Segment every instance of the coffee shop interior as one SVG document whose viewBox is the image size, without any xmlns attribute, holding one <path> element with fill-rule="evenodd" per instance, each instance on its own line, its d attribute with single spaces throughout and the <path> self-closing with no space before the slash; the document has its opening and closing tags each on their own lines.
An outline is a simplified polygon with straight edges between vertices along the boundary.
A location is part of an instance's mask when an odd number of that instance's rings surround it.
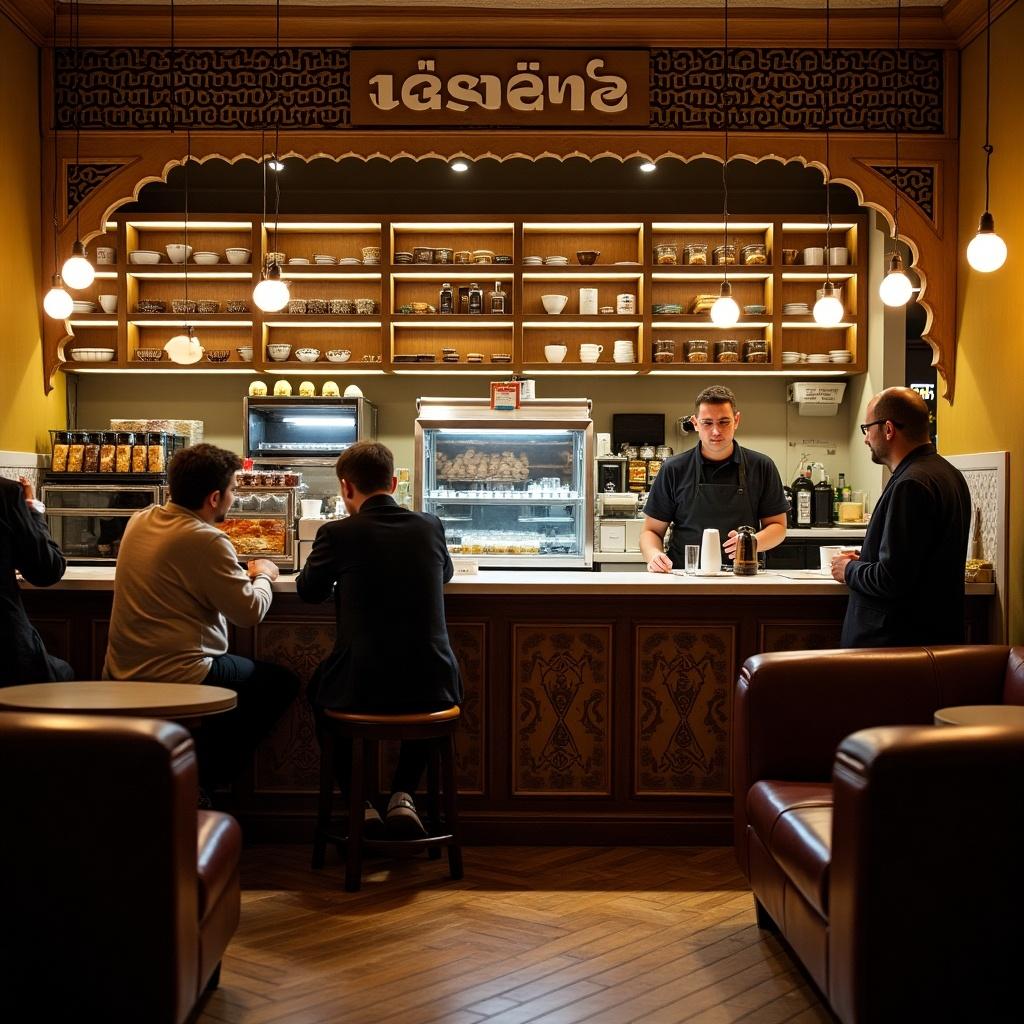
<svg viewBox="0 0 1024 1024">
<path fill-rule="evenodd" d="M 1014 856 L 1024 838 L 1024 592 L 1022 334 L 1024 207 L 1021 200 L 1024 4 L 1008 0 L 482 0 L 472 6 L 420 0 L 0 0 L 3 272 L 0 276 L 0 478 L 27 481 L 68 567 L 50 587 L 3 569 L 47 651 L 71 664 L 74 681 L 0 684 L 0 808 L 11 832 L 0 860 L 11 924 L 0 948 L 0 1000 L 19 1021 L 298 1022 L 748 1022 L 1012 1021 L 1021 1014 L 1013 973 L 1024 887 Z M 294 671 L 303 689 L 231 784 L 200 792 L 192 743 L 235 706 L 231 691 L 102 678 L 123 534 L 133 513 L 167 500 L 167 466 L 177 450 L 204 441 L 245 460 L 223 529 L 240 557 L 274 562 L 273 602 L 260 623 L 230 626 L 231 651 Z M 465 696 L 456 718 L 354 724 L 351 792 L 339 793 L 305 689 L 336 643 L 335 603 L 304 604 L 295 583 L 321 531 L 347 516 L 333 467 L 339 453 L 369 439 L 394 453 L 397 504 L 439 517 L 454 570 L 443 605 Z M 892 477 L 866 444 L 869 406 L 883 389 L 907 387 L 925 399 L 931 443 L 964 476 L 972 505 L 965 562 L 964 645 L 844 650 L 840 638 L 851 592 L 831 561 L 872 541 L 872 516 Z M 643 509 L 664 466 L 695 447 L 694 397 L 715 384 L 735 393 L 739 444 L 775 465 L 789 503 L 783 542 L 718 569 L 704 546 L 672 574 L 649 572 Z M 431 766 L 416 797 L 427 838 L 374 835 L 369 814 L 386 813 L 399 739 L 429 743 Z M 967 252 L 974 237 L 1005 242 L 1004 262 Z M 378 610 L 403 644 L 402 602 Z"/>
</svg>

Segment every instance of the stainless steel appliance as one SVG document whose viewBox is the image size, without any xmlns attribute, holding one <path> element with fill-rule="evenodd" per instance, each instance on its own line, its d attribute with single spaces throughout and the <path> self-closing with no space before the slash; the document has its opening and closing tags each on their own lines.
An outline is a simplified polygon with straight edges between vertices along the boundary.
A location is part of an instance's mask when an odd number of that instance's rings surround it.
<svg viewBox="0 0 1024 1024">
<path fill-rule="evenodd" d="M 590 568 L 593 560 L 593 427 L 588 399 L 524 400 L 518 410 L 502 412 L 491 411 L 488 399 L 423 398 L 418 401 L 419 416 L 415 425 L 416 473 L 415 507 L 441 517 L 451 553 L 471 556 L 485 567 L 555 568 Z"/>
<path fill-rule="evenodd" d="M 46 507 L 46 521 L 51 534 L 71 564 L 111 564 L 115 562 L 123 533 L 132 514 L 138 510 L 163 501 L 164 487 L 159 484 L 58 484 L 44 483 L 39 496 Z"/>
<path fill-rule="evenodd" d="M 295 528 L 297 488 L 268 486 L 242 486 L 236 488 L 234 501 L 221 527 L 234 545 L 240 562 L 255 558 L 268 558 L 283 569 L 296 569 L 296 539 Z"/>
<path fill-rule="evenodd" d="M 246 397 L 244 401 L 243 436 L 245 457 L 252 458 L 256 465 L 321 466 L 331 465 L 342 451 L 358 441 L 371 440 L 376 437 L 377 413 L 375 406 L 363 398 L 312 398 Z"/>
</svg>

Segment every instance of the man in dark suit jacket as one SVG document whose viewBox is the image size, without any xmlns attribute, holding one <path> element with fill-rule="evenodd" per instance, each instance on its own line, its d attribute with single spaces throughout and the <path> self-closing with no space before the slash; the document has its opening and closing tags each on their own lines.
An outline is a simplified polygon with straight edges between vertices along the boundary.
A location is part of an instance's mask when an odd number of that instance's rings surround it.
<svg viewBox="0 0 1024 1024">
<path fill-rule="evenodd" d="M 0 652 L 0 685 L 16 685 L 36 682 L 65 681 L 73 678 L 72 666 L 46 652 L 41 639 L 25 614 L 15 573 L 19 571 L 28 582 L 35 586 L 48 586 L 62 579 L 66 566 L 65 558 L 46 527 L 41 503 L 35 500 L 32 484 L 23 476 L 17 482 L 0 478 Z"/>
<path fill-rule="evenodd" d="M 964 643 L 964 575 L 972 499 L 962 474 L 936 452 L 929 440 L 928 408 L 918 393 L 908 388 L 890 388 L 877 395 L 868 405 L 862 432 L 873 459 L 893 472 L 873 511 L 859 556 L 846 552 L 832 561 L 832 577 L 847 584 L 850 594 L 840 642 L 845 647 L 888 647 Z"/>
<path fill-rule="evenodd" d="M 310 555 L 295 584 L 300 597 L 307 602 L 322 602 L 334 595 L 337 621 L 336 647 L 318 668 L 310 684 L 310 697 L 315 709 L 337 709 L 396 714 L 435 711 L 461 703 L 463 693 L 458 664 L 448 639 L 444 608 L 443 586 L 454 574 L 441 522 L 434 516 L 403 509 L 391 497 L 396 485 L 392 453 L 383 445 L 364 441 L 344 451 L 336 464 L 341 496 L 350 517 L 323 525 L 318 532 Z M 429 743 L 405 742 L 402 747 L 386 819 L 389 834 L 412 836 L 425 834 L 411 801 L 426 766 Z M 344 791 L 350 764 L 349 752 L 339 746 L 335 770 Z M 368 809 L 367 826 L 374 825 L 380 820 Z"/>
</svg>

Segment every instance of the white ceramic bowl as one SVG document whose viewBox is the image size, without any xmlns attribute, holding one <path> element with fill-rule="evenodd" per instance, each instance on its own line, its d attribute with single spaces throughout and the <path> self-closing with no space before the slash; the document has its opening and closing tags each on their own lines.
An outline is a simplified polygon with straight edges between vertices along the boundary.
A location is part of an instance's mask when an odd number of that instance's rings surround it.
<svg viewBox="0 0 1024 1024">
<path fill-rule="evenodd" d="M 567 346 L 563 345 L 546 345 L 544 348 L 545 359 L 550 363 L 560 363 L 564 360 L 567 353 Z"/>
<path fill-rule="evenodd" d="M 111 348 L 77 348 L 72 350 L 71 355 L 72 360 L 78 362 L 108 362 L 113 361 L 115 354 L 115 349 Z"/>
<path fill-rule="evenodd" d="M 295 350 L 295 356 L 300 361 L 309 363 L 317 361 L 321 354 L 319 349 L 310 347 L 304 347 Z"/>
<path fill-rule="evenodd" d="M 808 247 L 803 250 L 802 255 L 804 265 L 823 265 L 824 261 L 825 251 L 823 247 Z"/>
<path fill-rule="evenodd" d="M 233 247 L 225 249 L 225 253 L 228 263 L 235 265 L 243 265 L 249 262 L 252 251 L 246 248 Z"/>
<path fill-rule="evenodd" d="M 214 265 L 220 263 L 220 254 L 216 252 L 207 252 L 197 252 L 193 254 L 193 261 L 198 265 Z"/>
<path fill-rule="evenodd" d="M 148 265 L 161 263 L 161 254 L 155 251 L 141 250 L 136 250 L 129 253 L 129 262 L 138 265 Z"/>
<path fill-rule="evenodd" d="M 267 350 L 269 357 L 272 361 L 284 361 L 288 359 L 291 353 L 292 347 L 290 344 L 274 343 L 267 346 Z"/>
<path fill-rule="evenodd" d="M 192 246 L 181 243 L 172 243 L 165 246 L 168 257 L 173 264 L 183 264 L 191 257 L 193 250 Z"/>
<path fill-rule="evenodd" d="M 249 346 L 236 347 L 236 351 L 240 359 L 244 362 L 251 362 L 253 357 L 253 348 Z"/>
<path fill-rule="evenodd" d="M 568 301 L 568 296 L 555 294 L 541 295 L 541 300 L 545 311 L 549 314 L 559 314 L 564 308 Z"/>
<path fill-rule="evenodd" d="M 351 351 L 346 349 L 335 349 L 333 350 L 328 350 L 326 354 L 328 360 L 332 362 L 347 362 L 351 356 Z"/>
<path fill-rule="evenodd" d="M 98 300 L 101 308 L 105 313 L 112 314 L 116 312 L 117 308 L 117 294 L 103 294 L 98 296 Z"/>
</svg>

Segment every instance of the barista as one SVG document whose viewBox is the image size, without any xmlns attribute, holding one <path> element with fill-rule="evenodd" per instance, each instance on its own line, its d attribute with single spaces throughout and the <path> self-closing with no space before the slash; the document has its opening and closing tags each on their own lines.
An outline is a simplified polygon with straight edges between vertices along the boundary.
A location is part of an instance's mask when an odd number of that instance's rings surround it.
<svg viewBox="0 0 1024 1024">
<path fill-rule="evenodd" d="M 778 471 L 768 456 L 741 448 L 733 437 L 741 419 L 732 390 L 718 385 L 706 388 L 695 398 L 695 415 L 690 418 L 700 436 L 697 447 L 666 460 L 656 478 L 645 506 L 646 517 L 639 542 L 650 572 L 667 572 L 684 566 L 684 545 L 701 543 L 704 529 L 715 528 L 724 539 L 723 550 L 728 559 L 734 559 L 739 525 L 755 526 L 759 552 L 771 549 L 785 540 L 788 503 Z M 667 550 L 663 542 L 670 523 L 673 527 Z"/>
</svg>

